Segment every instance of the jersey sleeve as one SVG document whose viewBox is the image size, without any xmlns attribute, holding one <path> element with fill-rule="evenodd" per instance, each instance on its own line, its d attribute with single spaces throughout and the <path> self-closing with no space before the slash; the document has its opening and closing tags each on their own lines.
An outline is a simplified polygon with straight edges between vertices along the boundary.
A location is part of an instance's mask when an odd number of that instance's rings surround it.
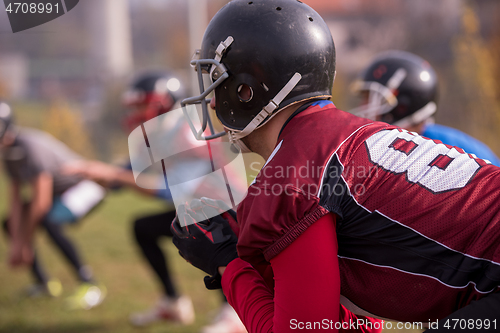
<svg viewBox="0 0 500 333">
<path fill-rule="evenodd" d="M 264 184 L 255 184 L 250 187 L 245 199 L 238 208 L 238 221 L 240 221 L 240 234 L 237 248 L 239 256 L 254 266 L 266 264 L 288 246 L 317 220 L 329 212 L 319 204 L 319 199 L 313 194 L 309 193 L 290 183 L 275 183 L 271 187 Z M 281 195 L 275 191 L 282 191 Z"/>
<path fill-rule="evenodd" d="M 249 264 L 239 258 L 229 264 L 223 276 L 222 283 L 224 292 L 229 302 L 233 306 L 245 325 L 249 333 L 264 332 L 293 332 L 298 329 L 327 330 L 334 332 L 342 331 L 361 332 L 380 332 L 380 329 L 373 329 L 375 319 L 361 317 L 357 317 L 339 305 L 340 289 L 340 281 L 337 254 L 337 247 L 335 231 L 335 219 L 333 213 L 323 217 L 311 226 L 299 237 L 284 250 L 270 261 L 274 274 L 275 286 L 274 291 L 264 282 L 264 278 Z M 339 320 L 343 320 L 347 323 L 342 326 Z M 370 325 L 363 325 L 367 322 L 373 323 Z"/>
</svg>

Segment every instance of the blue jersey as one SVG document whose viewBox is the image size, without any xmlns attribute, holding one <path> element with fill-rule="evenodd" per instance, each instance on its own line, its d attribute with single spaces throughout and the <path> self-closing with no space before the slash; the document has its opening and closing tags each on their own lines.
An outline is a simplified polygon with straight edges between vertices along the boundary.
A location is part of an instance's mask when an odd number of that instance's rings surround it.
<svg viewBox="0 0 500 333">
<path fill-rule="evenodd" d="M 426 126 L 424 131 L 421 135 L 434 140 L 439 140 L 445 144 L 462 148 L 465 152 L 476 155 L 478 157 L 490 161 L 493 165 L 500 166 L 500 160 L 488 146 L 480 141 L 456 129 L 441 125 L 433 124 Z"/>
</svg>

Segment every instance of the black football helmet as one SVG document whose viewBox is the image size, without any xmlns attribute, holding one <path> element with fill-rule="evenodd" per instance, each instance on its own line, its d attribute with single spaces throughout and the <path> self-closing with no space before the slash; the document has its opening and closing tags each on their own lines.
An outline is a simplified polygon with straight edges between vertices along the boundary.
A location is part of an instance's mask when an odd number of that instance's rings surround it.
<svg viewBox="0 0 500 333">
<path fill-rule="evenodd" d="M 0 101 L 0 140 L 4 137 L 5 133 L 12 127 L 13 118 L 12 115 L 12 111 L 10 107 L 7 103 Z"/>
<path fill-rule="evenodd" d="M 125 127 L 130 131 L 142 123 L 154 118 L 171 110 L 177 100 L 183 97 L 183 87 L 179 79 L 170 74 L 161 72 L 142 74 L 134 80 L 127 91 L 123 94 L 122 99 L 123 104 L 133 111 L 128 114 L 124 120 Z"/>
<path fill-rule="evenodd" d="M 182 105 L 201 104 L 203 111 L 202 129 L 197 131 L 192 128 L 198 139 L 211 139 L 224 135 L 224 132 L 214 134 L 208 112 L 206 99 L 209 93 L 215 91 L 216 115 L 228 132 L 232 143 L 237 143 L 243 150 L 247 150 L 240 140 L 265 123 L 283 108 L 308 99 L 330 99 L 335 73 L 335 47 L 329 28 L 321 17 L 309 6 L 297 0 L 233 0 L 221 9 L 210 22 L 203 37 L 201 49 L 195 54 L 196 58 L 191 62 L 198 74 L 201 95 L 183 100 Z M 210 74 L 211 85 L 205 89 L 202 74 Z M 202 136 L 208 123 L 213 135 Z M 243 87 L 250 91 L 249 97 L 245 97 L 240 93 Z"/>
<path fill-rule="evenodd" d="M 354 84 L 354 90 L 359 93 L 366 94 L 366 104 L 350 111 L 359 116 L 382 121 L 402 127 L 407 127 L 418 124 L 430 118 L 436 111 L 437 107 L 436 103 L 438 86 L 437 75 L 429 63 L 416 55 L 402 51 L 388 51 L 377 56 L 364 72 L 361 79 Z"/>
</svg>

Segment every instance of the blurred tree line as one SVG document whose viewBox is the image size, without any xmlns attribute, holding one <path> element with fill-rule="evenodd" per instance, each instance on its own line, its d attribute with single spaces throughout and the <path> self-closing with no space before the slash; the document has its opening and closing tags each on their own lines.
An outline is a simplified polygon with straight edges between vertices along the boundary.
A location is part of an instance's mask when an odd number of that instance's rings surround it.
<svg viewBox="0 0 500 333">
<path fill-rule="evenodd" d="M 433 0 L 406 1 L 394 0 L 373 0 L 381 5 L 377 8 L 370 0 L 357 0 L 359 8 L 352 7 L 344 12 L 328 12 L 325 16 L 331 28 L 337 47 L 338 74 L 334 88 L 334 100 L 339 108 L 348 110 L 356 106 L 360 102 L 349 89 L 349 84 L 354 80 L 377 53 L 390 49 L 400 49 L 415 53 L 429 61 L 438 74 L 439 82 L 438 110 L 435 122 L 457 128 L 485 142 L 500 156 L 500 143 L 497 138 L 500 127 L 500 0 L 442 0 L 438 2 Z M 370 2 L 370 11 L 363 10 L 364 3 Z"/>
<path fill-rule="evenodd" d="M 464 120 L 469 132 L 474 136 L 489 144 L 492 149 L 498 153 L 500 152 L 500 140 L 498 140 L 500 124 L 500 23 L 493 27 L 497 32 L 485 37 L 481 33 L 481 24 L 478 14 L 477 2 L 472 1 L 465 2 L 462 18 L 462 31 L 453 42 L 453 48 L 455 56 L 454 66 L 465 103 L 462 107 L 466 110 Z M 498 8 L 497 16 L 500 8 Z"/>
</svg>

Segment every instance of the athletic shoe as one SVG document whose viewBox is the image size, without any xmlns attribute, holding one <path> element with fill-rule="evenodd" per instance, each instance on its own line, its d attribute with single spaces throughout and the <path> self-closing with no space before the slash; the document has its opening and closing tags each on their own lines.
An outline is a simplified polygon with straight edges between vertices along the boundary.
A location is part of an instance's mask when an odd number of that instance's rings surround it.
<svg viewBox="0 0 500 333">
<path fill-rule="evenodd" d="M 182 296 L 175 299 L 176 298 L 165 297 L 159 300 L 154 307 L 146 311 L 132 314 L 130 318 L 131 323 L 136 326 L 145 326 L 160 321 L 170 321 L 179 323 L 185 325 L 192 324 L 194 321 L 194 311 L 191 299 L 187 296 Z"/>
<path fill-rule="evenodd" d="M 51 279 L 45 283 L 40 283 L 34 284 L 29 287 L 26 292 L 27 296 L 33 298 L 46 296 L 53 297 L 59 297 L 62 293 L 62 286 L 61 282 L 57 279 Z"/>
<path fill-rule="evenodd" d="M 69 309 L 81 309 L 88 310 L 102 303 L 102 302 L 106 296 L 106 288 L 102 285 L 97 285 L 89 283 L 82 283 L 78 288 L 76 292 L 66 300 Z"/>
<path fill-rule="evenodd" d="M 202 329 L 201 333 L 247 333 L 247 331 L 236 312 L 230 305 L 226 303 L 221 308 L 221 309 L 211 325 L 206 326 Z"/>
</svg>

